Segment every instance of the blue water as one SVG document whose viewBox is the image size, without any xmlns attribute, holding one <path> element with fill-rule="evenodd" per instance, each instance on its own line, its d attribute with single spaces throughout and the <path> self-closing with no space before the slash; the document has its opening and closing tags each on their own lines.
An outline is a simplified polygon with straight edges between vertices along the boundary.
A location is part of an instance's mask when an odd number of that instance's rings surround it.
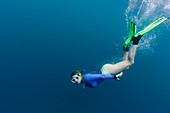
<svg viewBox="0 0 170 113">
<path fill-rule="evenodd" d="M 82 85 L 71 84 L 70 79 L 70 73 L 76 69 L 80 70 L 84 69 L 88 72 L 100 69 L 103 64 L 108 63 L 115 63 L 122 60 L 123 55 L 122 46 L 124 39 L 127 35 L 128 31 L 127 19 L 131 19 L 141 26 L 141 22 L 146 21 L 145 27 L 151 21 L 160 16 L 168 16 L 167 13 L 161 13 L 162 10 L 158 9 L 155 15 L 150 15 L 145 18 L 134 13 L 126 10 L 129 5 L 129 1 L 121 0 L 36 0 L 1 0 L 0 3 L 0 113 L 81 113 L 166 113 L 170 113 L 170 78 L 169 73 L 170 55 L 169 40 L 170 34 L 168 26 L 169 21 L 157 27 L 146 35 L 143 40 L 149 37 L 154 40 L 146 44 L 141 45 L 137 51 L 135 59 L 135 64 L 125 71 L 120 82 L 109 80 L 103 82 L 97 87 L 92 89 L 87 87 L 83 90 Z M 138 19 L 132 17 L 134 14 Z"/>
</svg>

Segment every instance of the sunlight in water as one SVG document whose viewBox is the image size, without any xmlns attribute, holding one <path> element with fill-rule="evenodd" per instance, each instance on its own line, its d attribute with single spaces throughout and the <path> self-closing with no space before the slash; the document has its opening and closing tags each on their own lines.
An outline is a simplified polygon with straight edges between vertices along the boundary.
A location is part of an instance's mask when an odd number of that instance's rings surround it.
<svg viewBox="0 0 170 113">
<path fill-rule="evenodd" d="M 164 16 L 164 17 L 168 17 L 170 14 L 170 0 L 129 0 L 129 3 L 127 9 L 126 8 L 125 13 L 127 25 L 128 28 L 128 20 L 130 20 L 137 24 L 137 32 L 143 29 L 148 25 L 157 19 Z M 139 50 L 144 50 L 144 49 L 149 52 L 149 53 L 154 51 L 153 46 L 156 45 L 156 41 L 155 41 L 157 36 L 159 35 L 159 31 L 157 31 L 151 30 L 151 31 L 144 35 L 139 44 L 138 47 Z M 168 29 L 168 32 L 170 29 L 168 27 L 169 24 L 170 26 L 170 21 L 166 21 L 165 23 L 164 21 L 164 29 Z"/>
</svg>

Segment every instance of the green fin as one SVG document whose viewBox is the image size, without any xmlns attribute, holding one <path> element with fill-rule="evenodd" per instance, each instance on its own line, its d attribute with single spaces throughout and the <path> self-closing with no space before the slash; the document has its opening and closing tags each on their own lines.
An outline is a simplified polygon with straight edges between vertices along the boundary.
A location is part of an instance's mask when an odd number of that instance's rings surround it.
<svg viewBox="0 0 170 113">
<path fill-rule="evenodd" d="M 163 18 L 160 18 L 155 21 L 149 25 L 143 30 L 137 33 L 135 36 L 136 37 L 139 35 L 143 35 L 151 30 L 163 22 L 169 19 L 170 18 L 161 17 Z"/>
<path fill-rule="evenodd" d="M 136 37 L 140 35 L 143 35 L 151 30 L 163 22 L 169 19 L 170 18 L 161 17 L 163 18 L 160 18 L 155 21 L 149 25 L 144 29 L 136 34 L 136 25 L 131 22 L 129 22 L 129 33 L 128 37 L 125 42 L 123 46 L 123 48 L 125 48 L 130 45 L 133 41 L 131 41 L 132 37 L 135 36 Z"/>
<path fill-rule="evenodd" d="M 127 38 L 124 44 L 124 46 L 125 48 L 133 42 L 131 40 L 132 38 L 136 33 L 136 25 L 130 21 L 129 22 L 129 33 Z"/>
</svg>

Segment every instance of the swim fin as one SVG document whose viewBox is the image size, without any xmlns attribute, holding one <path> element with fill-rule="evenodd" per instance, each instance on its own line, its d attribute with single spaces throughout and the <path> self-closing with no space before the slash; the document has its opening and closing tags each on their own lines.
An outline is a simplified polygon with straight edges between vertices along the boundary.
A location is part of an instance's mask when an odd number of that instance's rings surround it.
<svg viewBox="0 0 170 113">
<path fill-rule="evenodd" d="M 123 49 L 123 50 L 128 51 L 128 49 L 130 45 L 132 42 L 132 38 L 136 33 L 136 24 L 135 24 L 129 20 L 129 33 L 127 38 L 124 44 Z"/>
<path fill-rule="evenodd" d="M 163 18 L 160 18 L 155 21 L 149 25 L 144 29 L 136 34 L 135 37 L 137 37 L 139 35 L 143 35 L 151 30 L 163 22 L 169 19 L 170 18 L 161 17 Z"/>
<path fill-rule="evenodd" d="M 123 46 L 123 50 L 124 50 L 134 41 L 131 40 L 133 36 L 136 37 L 140 36 L 138 35 L 143 35 L 151 30 L 163 22 L 169 19 L 170 18 L 161 17 L 163 18 L 160 18 L 155 21 L 149 25 L 144 29 L 136 34 L 136 27 L 134 24 L 135 28 L 135 35 L 134 33 L 132 37 L 132 32 L 131 34 L 132 30 L 131 27 L 130 27 L 129 28 L 129 33 L 128 37 L 125 42 Z M 130 21 L 129 26 L 130 26 L 131 26 L 132 21 L 131 23 Z"/>
</svg>

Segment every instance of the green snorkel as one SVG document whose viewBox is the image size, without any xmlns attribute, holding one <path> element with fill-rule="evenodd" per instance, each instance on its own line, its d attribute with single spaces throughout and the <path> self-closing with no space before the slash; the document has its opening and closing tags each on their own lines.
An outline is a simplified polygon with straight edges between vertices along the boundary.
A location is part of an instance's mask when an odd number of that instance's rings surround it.
<svg viewBox="0 0 170 113">
<path fill-rule="evenodd" d="M 83 76 L 81 74 L 86 71 L 84 70 L 81 71 L 81 72 L 77 70 L 74 71 L 77 72 L 80 77 L 81 77 Z M 82 78 L 82 79 L 83 79 L 84 78 Z"/>
</svg>

